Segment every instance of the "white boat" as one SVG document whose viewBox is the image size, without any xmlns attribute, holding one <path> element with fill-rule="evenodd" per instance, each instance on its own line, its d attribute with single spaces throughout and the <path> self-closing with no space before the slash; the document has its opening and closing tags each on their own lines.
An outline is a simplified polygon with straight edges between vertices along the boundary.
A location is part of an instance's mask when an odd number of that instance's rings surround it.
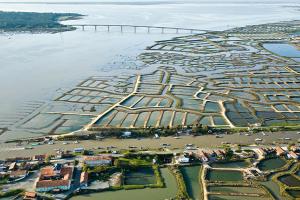
<svg viewBox="0 0 300 200">
<path fill-rule="evenodd" d="M 256 138 L 255 141 L 262 141 L 262 139 L 258 138 Z"/>
</svg>

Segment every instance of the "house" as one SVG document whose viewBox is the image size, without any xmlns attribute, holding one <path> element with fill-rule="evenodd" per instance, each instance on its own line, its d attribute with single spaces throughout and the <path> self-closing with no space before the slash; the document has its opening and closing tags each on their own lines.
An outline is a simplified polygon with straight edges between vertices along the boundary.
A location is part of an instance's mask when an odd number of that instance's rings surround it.
<svg viewBox="0 0 300 200">
<path fill-rule="evenodd" d="M 19 169 L 28 170 L 35 170 L 33 169 L 37 168 L 38 164 L 34 163 L 27 162 L 27 164 L 26 162 L 23 166 L 22 164 Z"/>
<path fill-rule="evenodd" d="M 16 171 L 11 171 L 9 177 L 12 179 L 19 179 L 24 178 L 28 175 L 28 171 L 26 170 L 14 170 Z"/>
<path fill-rule="evenodd" d="M 224 157 L 225 153 L 223 150 L 215 150 L 215 152 L 217 156 L 217 157 L 222 158 Z"/>
<path fill-rule="evenodd" d="M 205 152 L 201 150 L 199 150 L 195 153 L 195 157 L 199 159 L 200 161 L 204 162 L 208 162 L 209 160 L 209 159 Z"/>
<path fill-rule="evenodd" d="M 56 154 L 56 158 L 61 159 L 66 158 L 70 158 L 74 157 L 74 153 L 73 155 L 71 151 L 57 151 Z"/>
<path fill-rule="evenodd" d="M 44 154 L 42 155 L 37 155 L 33 156 L 32 160 L 35 161 L 45 161 L 46 157 L 46 155 Z"/>
<path fill-rule="evenodd" d="M 185 157 L 183 154 L 182 156 L 178 156 L 176 159 L 176 162 L 179 163 L 189 163 L 190 161 L 189 157 Z"/>
<path fill-rule="evenodd" d="M 37 194 L 34 192 L 25 192 L 24 197 L 23 199 L 26 200 L 36 200 L 37 198 Z"/>
<path fill-rule="evenodd" d="M 212 158 L 216 158 L 217 155 L 215 151 L 211 150 L 208 150 L 205 152 L 208 157 Z"/>
<path fill-rule="evenodd" d="M 76 153 L 83 153 L 84 152 L 84 148 L 80 147 L 81 148 L 74 148 L 73 152 Z"/>
<path fill-rule="evenodd" d="M 6 162 L 18 162 L 16 163 L 22 162 L 31 161 L 31 157 L 16 157 L 14 158 L 8 158 L 7 157 Z"/>
<path fill-rule="evenodd" d="M 267 153 L 265 149 L 264 148 L 261 148 L 257 149 L 257 154 L 262 157 L 266 156 Z"/>
<path fill-rule="evenodd" d="M 296 146 L 294 145 L 290 147 L 290 150 L 294 152 L 296 152 L 300 149 Z"/>
<path fill-rule="evenodd" d="M 110 165 L 112 162 L 112 157 L 108 155 L 99 155 L 95 156 L 85 156 L 84 159 L 84 164 L 88 165 L 88 166 L 92 167 L 104 165 Z"/>
<path fill-rule="evenodd" d="M 36 183 L 36 191 L 39 192 L 47 192 L 55 190 L 69 190 L 71 187 L 71 183 L 73 175 L 74 167 L 72 166 L 68 166 L 56 165 L 54 166 L 46 167 L 41 169 L 40 175 L 37 182 Z"/>
<path fill-rule="evenodd" d="M 11 171 L 18 169 L 17 168 L 17 164 L 18 163 L 14 162 L 10 164 L 8 170 Z"/>
<path fill-rule="evenodd" d="M 80 188 L 82 189 L 86 189 L 88 185 L 88 172 L 82 172 L 80 178 Z"/>
<path fill-rule="evenodd" d="M 277 156 L 281 156 L 285 154 L 285 151 L 279 146 L 278 146 L 274 149 L 276 150 L 276 154 Z"/>
<path fill-rule="evenodd" d="M 291 151 L 288 153 L 288 157 L 291 158 L 295 159 L 299 159 L 299 155 L 296 153 L 292 151 Z"/>
</svg>

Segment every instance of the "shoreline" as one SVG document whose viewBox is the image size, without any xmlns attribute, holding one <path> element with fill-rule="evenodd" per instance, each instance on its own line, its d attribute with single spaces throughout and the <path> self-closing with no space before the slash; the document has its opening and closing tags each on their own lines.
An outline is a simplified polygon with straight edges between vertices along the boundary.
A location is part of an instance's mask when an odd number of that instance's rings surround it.
<svg viewBox="0 0 300 200">
<path fill-rule="evenodd" d="M 283 144 L 287 145 L 291 143 L 297 143 L 299 139 L 299 134 L 295 131 L 291 131 L 289 132 L 264 132 L 265 136 L 260 133 L 251 134 L 250 136 L 240 135 L 238 133 L 227 135 L 222 135 L 222 138 L 218 138 L 214 135 L 190 136 L 182 136 L 178 139 L 171 137 L 162 137 L 158 139 L 147 138 L 141 139 L 119 139 L 109 138 L 101 140 L 83 140 L 76 144 L 72 141 L 69 141 L 67 145 L 62 144 L 66 141 L 55 141 L 54 145 L 45 144 L 34 146 L 33 149 L 23 149 L 27 146 L 31 146 L 31 144 L 23 144 L 19 146 L 15 143 L 7 143 L 1 144 L 0 155 L 0 159 L 3 159 L 11 157 L 24 157 L 33 156 L 39 154 L 55 154 L 57 149 L 68 150 L 72 151 L 76 148 L 82 147 L 87 150 L 90 149 L 97 149 L 101 147 L 100 151 L 106 150 L 108 147 L 115 146 L 111 150 L 133 149 L 129 146 L 133 146 L 138 150 L 142 149 L 157 150 L 162 148 L 161 144 L 170 144 L 169 149 L 170 151 L 184 148 L 185 144 L 193 144 L 199 148 L 219 148 L 226 144 L 231 145 L 235 145 L 239 144 L 245 146 L 255 145 L 256 144 L 260 146 L 271 146 L 279 144 Z M 256 142 L 255 138 L 261 138 L 262 142 Z M 289 140 L 285 140 L 284 138 L 289 138 Z"/>
</svg>

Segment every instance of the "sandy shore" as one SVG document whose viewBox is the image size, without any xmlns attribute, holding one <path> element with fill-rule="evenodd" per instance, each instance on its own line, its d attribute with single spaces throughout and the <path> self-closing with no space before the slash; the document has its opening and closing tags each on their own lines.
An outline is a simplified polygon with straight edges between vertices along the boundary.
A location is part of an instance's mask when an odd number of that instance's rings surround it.
<svg viewBox="0 0 300 200">
<path fill-rule="evenodd" d="M 188 136 L 183 136 L 178 139 L 171 137 L 162 137 L 159 139 L 151 139 L 149 138 L 137 140 L 138 139 L 105 139 L 101 141 L 90 140 L 82 141 L 78 144 L 73 143 L 75 142 L 69 142 L 69 144 L 65 145 L 61 142 L 57 142 L 52 145 L 45 144 L 43 145 L 35 146 L 34 149 L 24 149 L 25 146 L 31 146 L 31 144 L 23 144 L 19 146 L 15 143 L 7 143 L 1 144 L 0 151 L 0 159 L 4 159 L 9 157 L 24 156 L 32 156 L 38 154 L 55 154 L 55 149 L 72 150 L 77 147 L 82 147 L 86 149 L 91 149 L 100 147 L 105 148 L 109 146 L 114 146 L 118 149 L 126 149 L 130 146 L 135 146 L 138 148 L 144 147 L 142 148 L 156 149 L 160 147 L 164 143 L 171 144 L 170 149 L 175 148 L 183 148 L 187 144 L 194 144 L 201 148 L 212 148 L 220 146 L 224 142 L 229 142 L 232 144 L 237 144 L 250 145 L 255 144 L 255 139 L 260 137 L 263 141 L 258 144 L 265 145 L 272 145 L 276 143 L 282 144 L 285 143 L 297 142 L 300 136 L 296 131 L 289 132 L 281 132 L 271 133 L 265 132 L 266 136 L 261 133 L 254 134 L 250 136 L 236 134 L 228 135 L 224 135 L 223 138 L 217 138 L 213 135 L 197 136 L 198 137 Z M 281 138 L 290 138 L 290 140 L 284 140 Z"/>
</svg>

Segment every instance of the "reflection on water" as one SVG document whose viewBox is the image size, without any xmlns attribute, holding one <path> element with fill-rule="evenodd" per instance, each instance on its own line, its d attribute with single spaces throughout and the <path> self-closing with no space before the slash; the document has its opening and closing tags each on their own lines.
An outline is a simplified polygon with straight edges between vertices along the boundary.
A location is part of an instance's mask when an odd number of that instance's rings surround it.
<svg viewBox="0 0 300 200">
<path fill-rule="evenodd" d="M 267 188 L 276 200 L 278 200 L 282 199 L 282 196 L 280 194 L 280 188 L 278 184 L 271 180 L 271 176 L 268 180 L 269 181 L 261 182 L 261 184 Z"/>
<path fill-rule="evenodd" d="M 264 46 L 264 48 L 268 49 L 268 50 L 273 52 L 279 55 L 292 58 L 300 58 L 300 50 L 298 49 L 293 45 L 285 43 L 266 43 L 262 45 Z"/>
<path fill-rule="evenodd" d="M 0 88 L 1 92 L 0 107 L 0 128 L 8 126 L 27 114 L 31 113 L 30 109 L 37 108 L 46 102 L 52 100 L 64 91 L 76 85 L 83 80 L 90 76 L 114 75 L 126 71 L 126 74 L 137 73 L 136 66 L 132 64 L 136 59 L 136 56 L 142 52 L 146 46 L 152 44 L 155 40 L 171 38 L 175 36 L 172 34 L 151 34 L 109 33 L 89 31 L 76 31 L 57 34 L 28 34 L 0 35 L 0 53 L 1 57 L 0 66 Z"/>
<path fill-rule="evenodd" d="M 163 168 L 162 170 L 161 168 L 161 173 L 164 179 L 166 186 L 166 188 L 154 188 L 150 189 L 150 188 L 143 189 L 127 190 L 112 191 L 95 193 L 92 194 L 76 196 L 71 198 L 73 200 L 87 200 L 85 199 L 94 200 L 102 199 L 105 200 L 130 199 L 156 200 L 158 200 L 169 199 L 175 197 L 177 189 L 177 186 L 175 178 L 167 168 Z"/>
<path fill-rule="evenodd" d="M 110 33 L 78 30 L 77 31 L 54 34 L 0 34 L 0 41 L 0 88 L 1 92 L 0 105 L 0 128 L 8 126 L 31 112 L 22 104 L 32 104 L 32 100 L 39 100 L 33 104 L 42 104 L 53 99 L 63 92 L 77 84 L 82 80 L 90 76 L 99 76 L 108 74 L 133 73 L 139 71 L 140 63 L 136 63 L 136 56 L 148 45 L 153 44 L 155 40 L 169 39 L 175 35 L 168 34 L 134 34 L 114 32 Z M 298 11 L 290 6 L 295 2 L 291 1 L 278 4 L 272 2 L 262 3 L 236 3 L 232 2 L 224 3 L 213 3 L 197 1 L 184 2 L 167 0 L 162 2 L 156 1 L 130 1 L 130 3 L 96 4 L 82 4 L 63 1 L 56 3 L 52 0 L 52 4 L 43 4 L 25 3 L 21 0 L 22 3 L 0 3 L 1 10 L 8 11 L 53 12 L 71 12 L 87 15 L 80 20 L 63 22 L 67 24 L 122 24 L 145 25 L 179 27 L 220 30 L 243 25 L 280 21 L 298 18 Z M 6 134 L 1 136 L 0 140 L 10 137 Z M 267 6 L 269 12 L 264 12 Z"/>
<path fill-rule="evenodd" d="M 187 191 L 189 195 L 192 199 L 196 200 L 200 199 L 200 192 L 199 175 L 200 166 L 192 166 L 190 167 L 184 167 L 180 168 L 181 171 L 186 185 Z"/>
</svg>

